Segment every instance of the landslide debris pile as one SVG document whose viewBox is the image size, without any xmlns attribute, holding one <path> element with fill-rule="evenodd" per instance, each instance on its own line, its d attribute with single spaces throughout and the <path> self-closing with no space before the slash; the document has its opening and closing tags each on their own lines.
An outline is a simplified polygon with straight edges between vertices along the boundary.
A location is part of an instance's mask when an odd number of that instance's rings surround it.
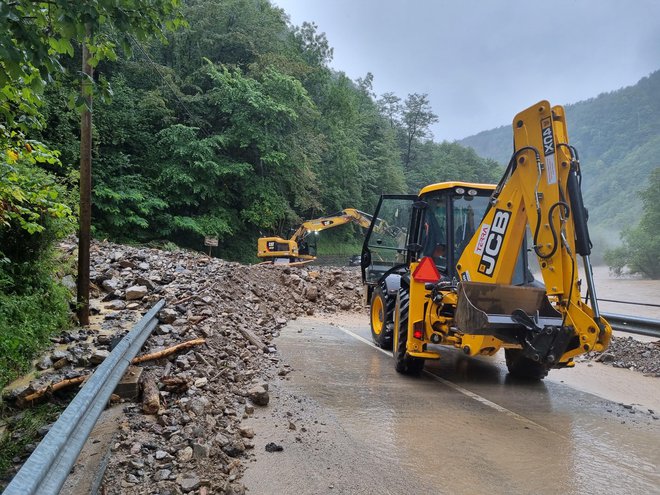
<svg viewBox="0 0 660 495">
<path fill-rule="evenodd" d="M 144 415 L 139 404 L 130 404 L 125 408 L 127 421 L 121 426 L 104 482 L 107 494 L 204 492 L 211 493 L 245 493 L 239 481 L 246 452 L 253 447 L 253 432 L 240 426 L 241 420 L 254 413 L 254 409 L 268 403 L 268 382 L 276 375 L 285 376 L 291 370 L 277 357 L 274 339 L 288 320 L 299 316 L 362 309 L 357 270 L 345 268 L 298 268 L 274 266 L 247 266 L 188 252 L 167 252 L 102 243 L 97 245 L 94 257 L 94 283 L 106 291 L 103 301 L 137 302 L 145 309 L 161 297 L 167 299 L 167 306 L 159 314 L 160 324 L 145 346 L 143 352 L 154 352 L 195 337 L 206 338 L 206 344 L 147 366 L 160 385 L 161 409 L 155 416 Z M 241 330 L 252 332 L 265 346 L 261 349 L 248 341 Z"/>
<path fill-rule="evenodd" d="M 67 332 L 53 341 L 58 345 L 38 362 L 42 375 L 26 389 L 13 392 L 17 401 L 40 387 L 91 372 L 86 368 L 101 363 L 120 339 L 154 303 L 163 298 L 168 302 L 158 315 L 159 324 L 139 354 L 153 353 L 196 338 L 205 338 L 205 343 L 157 360 L 142 363 L 143 373 L 155 381 L 161 405 L 155 414 L 145 414 L 142 404 L 128 401 L 123 404 L 126 419 L 121 423 L 103 484 L 105 494 L 158 493 L 218 493 L 239 494 L 245 491 L 239 480 L 252 443 L 253 432 L 241 426 L 240 422 L 269 401 L 268 382 L 278 375 L 284 378 L 291 369 L 278 358 L 275 339 L 287 321 L 300 316 L 362 310 L 359 273 L 356 268 L 248 266 L 186 251 L 171 252 L 102 242 L 93 244 L 91 256 L 92 306 L 98 328 Z M 14 460 L 17 469 L 29 453 Z M 62 249 L 73 251 L 76 246 L 72 244 Z M 263 345 L 254 345 L 247 334 Z"/>
<path fill-rule="evenodd" d="M 631 337 L 613 337 L 607 350 L 602 353 L 590 353 L 586 356 L 592 360 L 616 367 L 621 368 L 625 368 L 640 372 L 646 375 L 651 376 L 660 377 L 660 340 L 648 342 L 643 342 Z"/>
</svg>

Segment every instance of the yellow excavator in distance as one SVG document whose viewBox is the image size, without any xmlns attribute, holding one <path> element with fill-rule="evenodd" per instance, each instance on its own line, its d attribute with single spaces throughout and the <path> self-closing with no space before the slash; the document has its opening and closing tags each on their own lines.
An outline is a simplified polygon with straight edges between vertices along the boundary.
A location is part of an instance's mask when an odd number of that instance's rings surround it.
<svg viewBox="0 0 660 495">
<path fill-rule="evenodd" d="M 315 244 L 307 238 L 311 234 L 315 235 L 324 230 L 337 227 L 349 223 L 355 223 L 366 229 L 371 225 L 372 216 L 353 208 L 347 208 L 336 214 L 311 220 L 304 221 L 288 240 L 278 237 L 262 237 L 258 239 L 258 251 L 257 256 L 267 263 L 280 264 L 307 263 L 316 259 Z"/>
<path fill-rule="evenodd" d="M 575 356 L 591 351 L 602 352 L 608 347 L 612 328 L 599 313 L 590 259 L 591 245 L 581 190 L 581 172 L 577 150 L 569 144 L 564 109 L 542 101 L 517 114 L 513 121 L 514 150 L 503 177 L 497 185 L 460 182 L 444 182 L 424 187 L 417 196 L 392 195 L 381 197 L 365 239 L 361 260 L 362 276 L 370 303 L 372 339 L 382 348 L 392 349 L 396 371 L 406 374 L 420 373 L 426 359 L 439 359 L 442 346 L 456 347 L 469 356 L 492 355 L 503 348 L 509 374 L 535 380 L 543 379 L 551 368 L 573 367 Z M 373 227 L 394 219 L 407 225 L 405 236 L 395 237 Z M 536 280 L 528 264 L 531 252 L 538 262 L 543 281 Z M 578 268 L 578 254 L 582 259 L 582 275 Z"/>
</svg>

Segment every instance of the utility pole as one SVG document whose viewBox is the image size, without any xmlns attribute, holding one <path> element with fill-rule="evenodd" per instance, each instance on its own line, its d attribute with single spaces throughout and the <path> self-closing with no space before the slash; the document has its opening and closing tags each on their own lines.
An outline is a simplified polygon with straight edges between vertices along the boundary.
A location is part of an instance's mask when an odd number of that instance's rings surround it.
<svg viewBox="0 0 660 495">
<path fill-rule="evenodd" d="M 86 104 L 81 116 L 80 172 L 79 236 L 77 294 L 78 316 L 80 324 L 84 326 L 89 325 L 89 296 L 90 254 L 91 224 L 91 197 L 92 125 L 92 113 L 93 69 L 89 63 L 90 56 L 86 43 L 91 41 L 91 26 L 87 23 L 85 39 L 82 44 L 82 72 L 81 95 Z"/>
</svg>

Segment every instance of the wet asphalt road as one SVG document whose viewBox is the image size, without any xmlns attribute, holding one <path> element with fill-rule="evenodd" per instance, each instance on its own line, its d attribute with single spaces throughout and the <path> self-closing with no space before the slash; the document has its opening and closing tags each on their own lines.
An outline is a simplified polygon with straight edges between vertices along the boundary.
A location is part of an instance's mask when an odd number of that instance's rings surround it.
<svg viewBox="0 0 660 495">
<path fill-rule="evenodd" d="M 320 493 L 409 494 L 441 493 L 454 494 L 660 494 L 660 424 L 646 408 L 627 407 L 549 380 L 533 384 L 512 381 L 498 360 L 468 358 L 458 351 L 446 350 L 441 361 L 427 362 L 424 374 L 414 379 L 396 374 L 390 356 L 371 346 L 368 327 L 361 321 L 328 322 L 317 319 L 302 319 L 287 325 L 277 343 L 283 358 L 295 369 L 286 379 L 272 384 L 273 403 L 247 423 L 256 429 L 255 448 L 258 462 L 247 470 L 244 480 L 251 494 L 316 494 Z M 263 448 L 268 441 L 284 446 L 283 452 L 267 453 Z"/>
</svg>

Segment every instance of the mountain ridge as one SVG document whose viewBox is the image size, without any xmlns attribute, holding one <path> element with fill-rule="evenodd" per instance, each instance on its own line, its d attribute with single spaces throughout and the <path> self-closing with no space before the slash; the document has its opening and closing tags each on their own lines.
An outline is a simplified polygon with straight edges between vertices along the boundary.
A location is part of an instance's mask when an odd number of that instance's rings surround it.
<svg viewBox="0 0 660 495">
<path fill-rule="evenodd" d="M 649 176 L 653 169 L 660 166 L 660 69 L 641 79 L 634 85 L 609 92 L 576 103 L 565 105 L 570 143 L 578 149 L 584 174 L 583 186 L 586 206 L 590 209 L 591 223 L 598 235 L 610 237 L 612 232 L 616 232 L 636 223 L 641 213 L 641 201 L 638 192 L 645 188 Z M 504 165 L 508 162 L 512 148 L 512 131 L 510 126 L 505 125 L 458 140 L 459 144 L 472 148 L 480 156 L 493 159 Z"/>
</svg>

